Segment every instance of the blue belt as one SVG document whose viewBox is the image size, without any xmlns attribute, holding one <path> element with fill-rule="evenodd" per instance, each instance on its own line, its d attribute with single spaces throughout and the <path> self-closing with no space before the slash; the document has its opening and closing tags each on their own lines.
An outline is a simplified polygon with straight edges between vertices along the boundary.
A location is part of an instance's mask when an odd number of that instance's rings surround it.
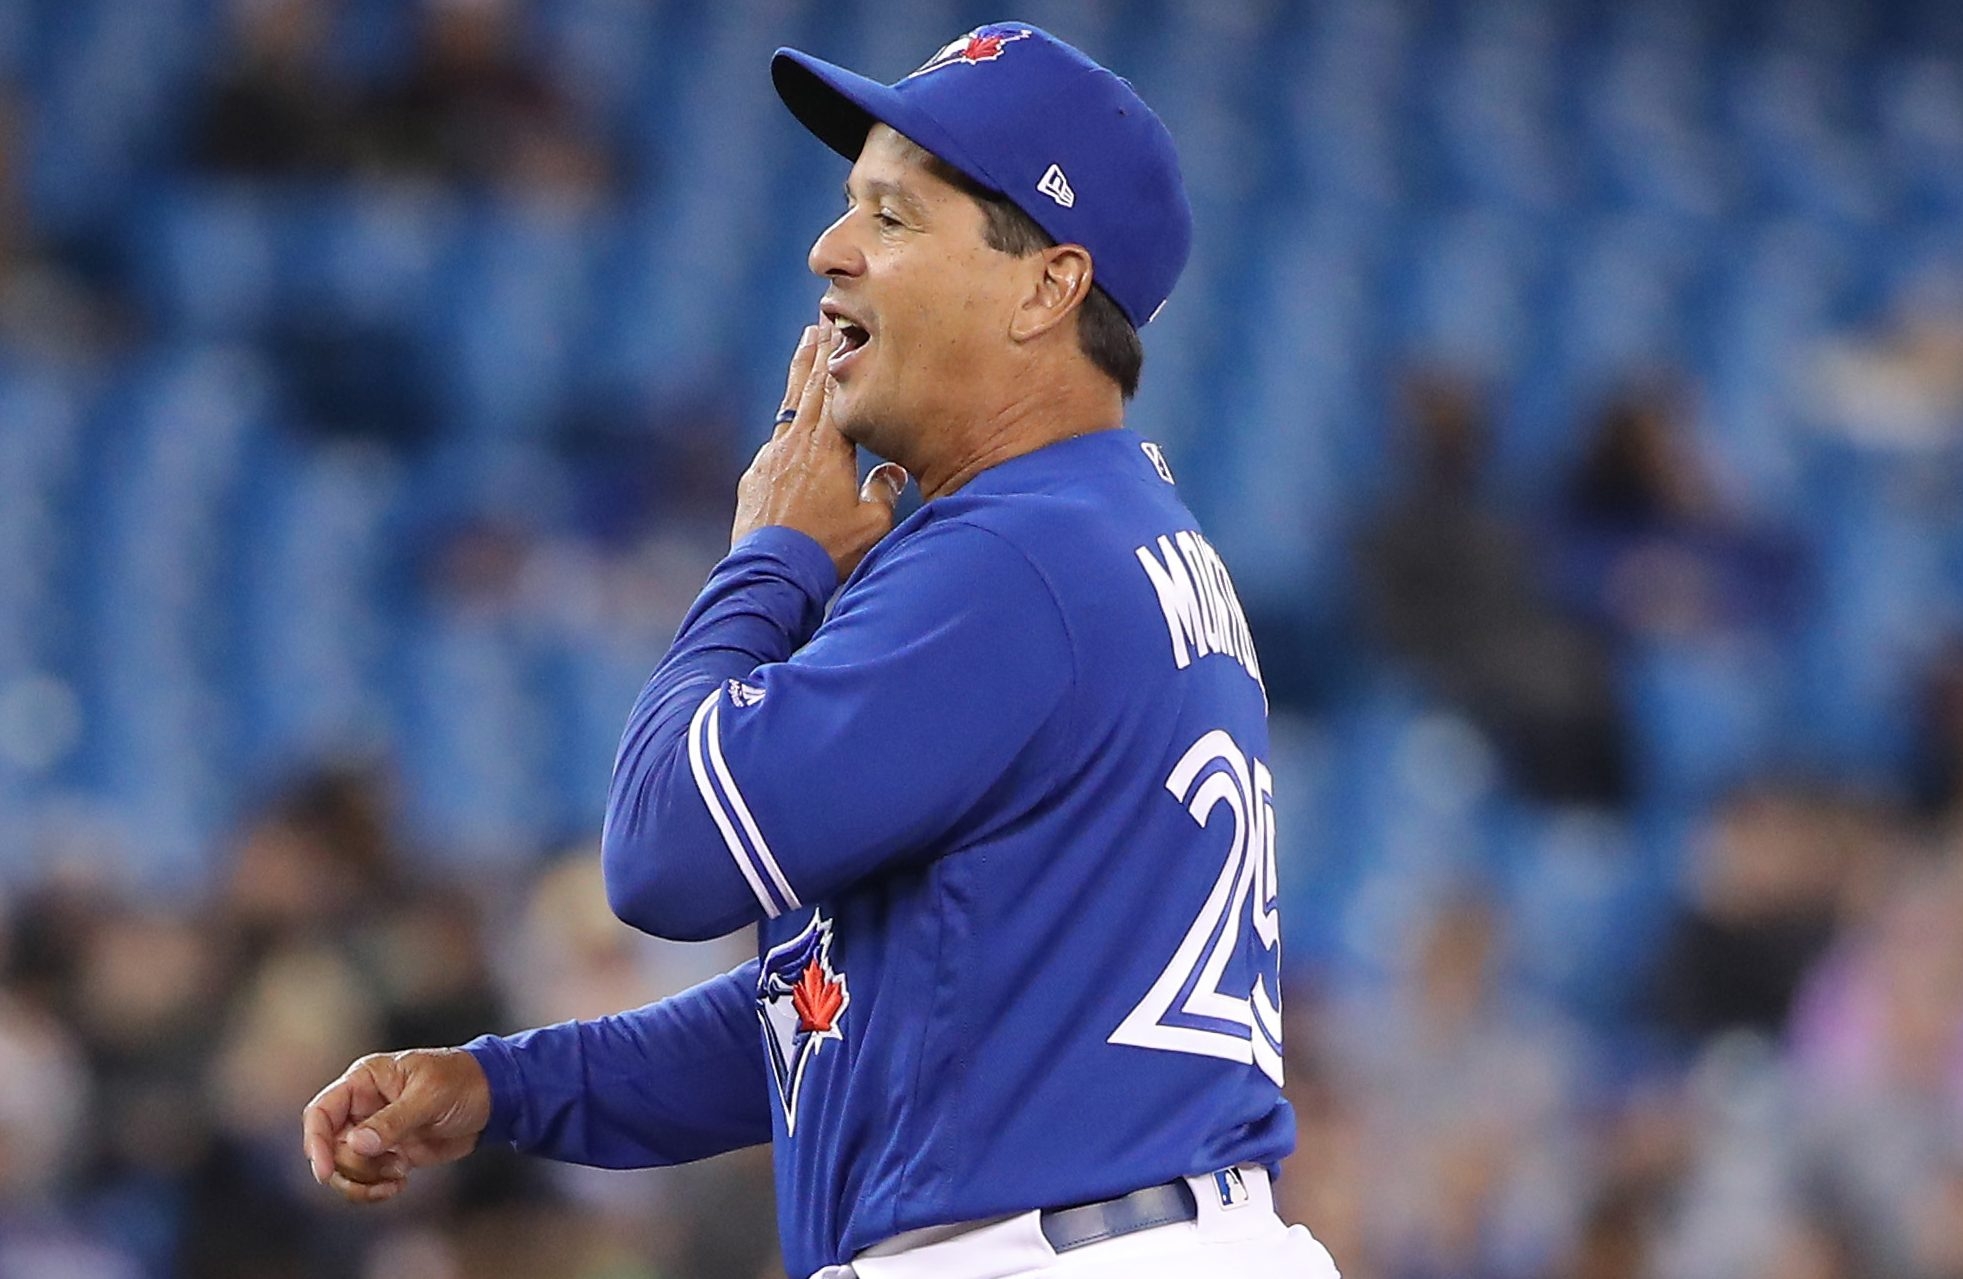
<svg viewBox="0 0 1963 1279">
<path fill-rule="evenodd" d="M 1197 1220 L 1198 1210 L 1194 1193 L 1183 1179 L 1131 1192 L 1120 1197 L 1069 1208 L 1043 1210 L 1040 1214 L 1040 1231 L 1057 1254 L 1161 1225 Z"/>
</svg>

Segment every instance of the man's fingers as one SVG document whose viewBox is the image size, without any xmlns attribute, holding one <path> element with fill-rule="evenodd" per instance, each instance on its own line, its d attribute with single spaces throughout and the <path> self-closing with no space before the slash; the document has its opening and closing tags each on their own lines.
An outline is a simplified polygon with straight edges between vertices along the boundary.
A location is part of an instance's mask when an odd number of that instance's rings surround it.
<svg viewBox="0 0 1963 1279">
<path fill-rule="evenodd" d="M 350 1123 L 358 1122 L 382 1108 L 390 1100 L 389 1093 L 400 1089 L 399 1070 L 387 1056 L 371 1055 L 353 1063 L 340 1079 L 322 1091 L 310 1105 L 321 1107 L 336 1132 Z"/>
<path fill-rule="evenodd" d="M 308 1104 L 304 1112 L 307 1122 L 311 1123 L 317 1115 L 330 1133 L 348 1122 L 352 1106 L 351 1070 L 321 1090 Z"/>
<path fill-rule="evenodd" d="M 303 1113 L 303 1149 L 317 1182 L 326 1183 L 334 1162 L 333 1146 L 336 1135 L 359 1116 L 382 1105 L 380 1093 L 369 1073 L 365 1062 L 357 1062 L 340 1078 L 320 1091 L 309 1103 Z"/>
<path fill-rule="evenodd" d="M 303 1149 L 316 1183 L 325 1184 L 334 1169 L 332 1147 L 335 1129 L 326 1110 L 317 1101 L 308 1106 L 303 1114 Z"/>
<path fill-rule="evenodd" d="M 796 417 L 792 425 L 808 429 L 819 420 L 824 406 L 826 382 L 829 376 L 827 362 L 841 340 L 837 328 L 826 318 L 818 327 L 817 339 L 812 347 L 811 362 L 796 404 Z"/>
<path fill-rule="evenodd" d="M 800 404 L 804 386 L 809 377 L 819 343 L 820 329 L 818 325 L 809 325 L 804 328 L 788 369 L 786 390 L 781 408 L 783 412 L 794 412 Z"/>
<path fill-rule="evenodd" d="M 382 1181 L 371 1184 L 351 1180 L 339 1172 L 334 1172 L 327 1184 L 349 1201 L 357 1204 L 382 1202 L 392 1197 L 406 1185 L 406 1178 Z"/>
<path fill-rule="evenodd" d="M 908 481 L 908 474 L 900 464 L 888 462 L 878 466 L 869 474 L 861 489 L 860 500 L 867 503 L 876 503 L 885 507 L 890 511 L 896 504 Z"/>
<path fill-rule="evenodd" d="M 356 1154 L 370 1158 L 377 1157 L 397 1146 L 406 1132 L 421 1124 L 422 1117 L 408 1109 L 406 1098 L 385 1106 L 363 1121 L 349 1137 L 349 1146 Z"/>
<path fill-rule="evenodd" d="M 804 326 L 788 369 L 786 389 L 782 405 L 783 409 L 795 409 L 805 381 L 808 377 L 814 352 L 818 344 L 820 334 L 818 324 Z"/>
<path fill-rule="evenodd" d="M 349 1180 L 362 1184 L 377 1184 L 384 1181 L 403 1179 L 413 1163 L 406 1153 L 392 1152 L 380 1157 L 364 1157 L 354 1152 L 346 1141 L 336 1145 L 332 1170 Z"/>
</svg>

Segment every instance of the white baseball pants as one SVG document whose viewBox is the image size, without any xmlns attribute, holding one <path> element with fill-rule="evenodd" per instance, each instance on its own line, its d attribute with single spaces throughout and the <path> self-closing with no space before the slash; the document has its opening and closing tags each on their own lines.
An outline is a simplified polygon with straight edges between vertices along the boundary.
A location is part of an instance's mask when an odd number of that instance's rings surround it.
<svg viewBox="0 0 1963 1279">
<path fill-rule="evenodd" d="M 1246 1201 L 1224 1209 L 1211 1177 L 1189 1178 L 1198 1204 L 1199 1219 L 1150 1228 L 1057 1254 L 1042 1235 L 1038 1213 L 1031 1212 L 888 1255 L 859 1257 L 850 1265 L 822 1269 L 812 1279 L 1250 1279 L 1340 1279 L 1328 1251 L 1302 1226 L 1286 1227 L 1275 1213 L 1266 1171 L 1258 1168 L 1242 1169 L 1249 1194 Z"/>
</svg>

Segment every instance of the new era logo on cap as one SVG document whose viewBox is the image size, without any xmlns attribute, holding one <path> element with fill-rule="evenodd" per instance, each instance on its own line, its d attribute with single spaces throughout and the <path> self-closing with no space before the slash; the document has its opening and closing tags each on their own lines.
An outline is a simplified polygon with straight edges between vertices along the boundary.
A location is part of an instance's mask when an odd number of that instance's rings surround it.
<svg viewBox="0 0 1963 1279">
<path fill-rule="evenodd" d="M 1060 166 L 1051 163 L 1036 185 L 1038 192 L 1048 196 L 1059 205 L 1065 208 L 1075 207 L 1076 197 Z"/>
</svg>

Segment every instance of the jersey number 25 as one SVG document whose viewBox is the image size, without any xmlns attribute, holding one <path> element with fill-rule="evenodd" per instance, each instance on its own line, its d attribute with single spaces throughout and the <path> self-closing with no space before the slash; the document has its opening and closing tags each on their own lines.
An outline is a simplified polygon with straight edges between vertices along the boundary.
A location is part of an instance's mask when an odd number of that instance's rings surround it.
<svg viewBox="0 0 1963 1279">
<path fill-rule="evenodd" d="M 1225 863 L 1206 900 L 1163 972 L 1108 1040 L 1112 1044 L 1208 1056 L 1256 1066 L 1279 1086 L 1283 1079 L 1280 998 L 1280 944 L 1271 770 L 1261 761 L 1243 752 L 1225 730 L 1210 730 L 1182 755 L 1165 784 L 1199 827 L 1211 828 L 1223 808 L 1233 824 Z M 1251 923 L 1252 938 L 1242 937 L 1244 924 Z"/>
</svg>

